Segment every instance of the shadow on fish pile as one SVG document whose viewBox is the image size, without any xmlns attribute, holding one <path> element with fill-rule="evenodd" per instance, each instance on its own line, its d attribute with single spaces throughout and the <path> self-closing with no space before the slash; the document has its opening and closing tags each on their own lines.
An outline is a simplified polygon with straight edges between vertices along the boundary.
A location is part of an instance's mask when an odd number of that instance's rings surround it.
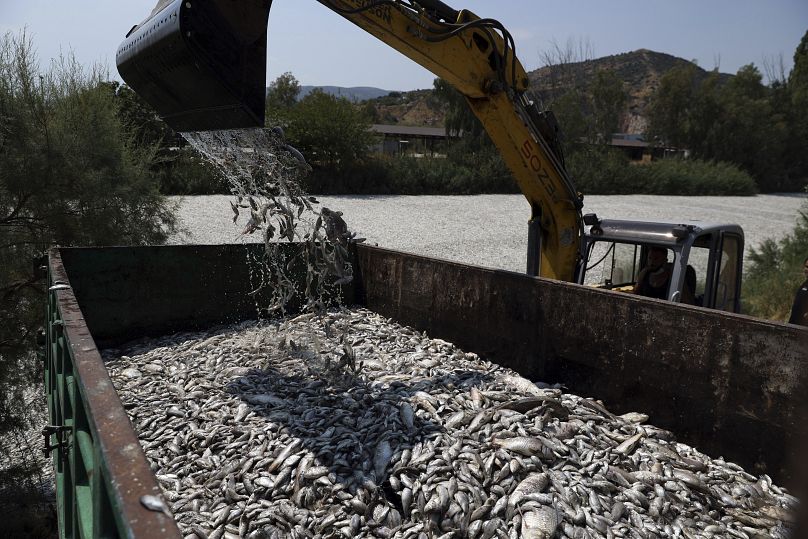
<svg viewBox="0 0 808 539">
<path fill-rule="evenodd" d="M 612 415 L 601 403 L 529 381 L 501 367 L 364 310 L 338 310 L 319 316 L 308 314 L 271 323 L 245 323 L 205 333 L 186 333 L 134 343 L 105 353 L 110 373 L 182 531 L 201 538 L 241 537 L 514 537 L 537 538 L 564 537 L 789 537 L 797 500 L 764 476 L 754 477 L 732 463 L 707 457 L 691 447 L 676 442 L 671 433 L 646 424 L 645 414 Z"/>
</svg>

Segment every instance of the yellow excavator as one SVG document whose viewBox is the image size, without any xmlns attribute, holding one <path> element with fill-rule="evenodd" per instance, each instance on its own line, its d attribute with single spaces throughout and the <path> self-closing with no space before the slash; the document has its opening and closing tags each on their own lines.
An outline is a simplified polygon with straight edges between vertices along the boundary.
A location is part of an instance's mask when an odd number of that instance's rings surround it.
<svg viewBox="0 0 808 539">
<path fill-rule="evenodd" d="M 695 222 L 660 223 L 599 219 L 595 214 L 582 215 L 583 201 L 566 169 L 558 125 L 551 112 L 541 110 L 527 94 L 529 81 L 524 68 L 516 56 L 514 38 L 499 21 L 452 8 L 438 0 L 316 0 L 450 83 L 464 96 L 502 156 L 532 208 L 528 228 L 527 274 L 623 291 L 656 290 L 642 295 L 735 312 L 739 311 L 744 236 L 738 225 Z M 160 0 L 147 19 L 131 29 L 117 51 L 117 65 L 123 80 L 155 108 L 168 125 L 179 132 L 264 127 L 266 84 L 266 38 L 271 0 Z M 664 286 L 653 283 L 653 273 L 664 274 Z M 664 250 L 664 262 L 655 266 L 648 265 Z"/>
</svg>

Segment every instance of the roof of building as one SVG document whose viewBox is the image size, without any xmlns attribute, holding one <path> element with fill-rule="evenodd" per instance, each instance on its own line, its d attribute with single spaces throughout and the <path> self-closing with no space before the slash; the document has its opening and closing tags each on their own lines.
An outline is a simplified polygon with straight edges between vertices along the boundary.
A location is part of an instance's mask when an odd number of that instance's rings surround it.
<svg viewBox="0 0 808 539">
<path fill-rule="evenodd" d="M 622 147 L 626 147 L 643 148 L 651 146 L 649 143 L 642 140 L 621 138 L 612 136 L 610 144 L 611 146 Z"/>
<path fill-rule="evenodd" d="M 448 137 L 445 127 L 421 127 L 394 125 L 373 124 L 370 129 L 379 134 L 403 136 L 435 137 L 444 138 Z"/>
</svg>

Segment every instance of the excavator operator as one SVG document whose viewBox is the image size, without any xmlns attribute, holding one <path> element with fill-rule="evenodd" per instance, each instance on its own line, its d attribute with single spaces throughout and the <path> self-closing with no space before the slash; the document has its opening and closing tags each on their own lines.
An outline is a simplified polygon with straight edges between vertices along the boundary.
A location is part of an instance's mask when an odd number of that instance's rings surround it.
<svg viewBox="0 0 808 539">
<path fill-rule="evenodd" d="M 663 247 L 649 246 L 647 256 L 646 265 L 641 271 L 632 293 L 639 295 L 659 299 L 667 299 L 673 271 L 673 264 L 668 261 L 668 250 Z M 681 303 L 698 306 L 699 302 L 695 295 L 697 280 L 695 269 L 691 265 L 687 265 L 684 278 L 685 282 L 682 291 Z"/>
<path fill-rule="evenodd" d="M 659 299 L 667 299 L 672 272 L 672 266 L 668 261 L 668 250 L 662 247 L 652 246 L 648 248 L 647 263 L 638 276 L 638 280 L 633 290 L 633 294 Z"/>
</svg>

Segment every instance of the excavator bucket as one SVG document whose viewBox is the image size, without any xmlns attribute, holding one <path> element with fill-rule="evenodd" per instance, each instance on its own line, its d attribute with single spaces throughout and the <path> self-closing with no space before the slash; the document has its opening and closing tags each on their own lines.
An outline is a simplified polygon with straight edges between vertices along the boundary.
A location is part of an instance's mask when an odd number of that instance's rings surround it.
<svg viewBox="0 0 808 539">
<path fill-rule="evenodd" d="M 125 83 L 149 103 L 175 131 L 196 131 L 259 127 L 265 124 L 266 33 L 271 0 L 160 0 L 148 18 L 130 30 L 117 52 L 116 61 L 119 72 Z"/>
</svg>

